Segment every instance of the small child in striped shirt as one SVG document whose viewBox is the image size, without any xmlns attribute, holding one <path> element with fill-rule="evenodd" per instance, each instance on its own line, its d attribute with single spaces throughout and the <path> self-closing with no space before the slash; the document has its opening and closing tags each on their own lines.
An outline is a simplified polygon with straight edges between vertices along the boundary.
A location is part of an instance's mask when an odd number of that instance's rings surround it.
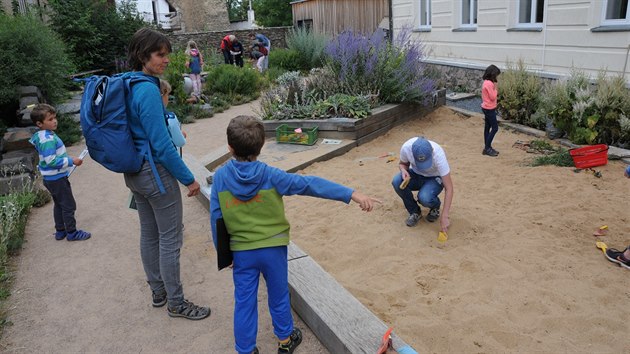
<svg viewBox="0 0 630 354">
<path fill-rule="evenodd" d="M 56 109 L 48 104 L 38 104 L 32 109 L 31 116 L 32 120 L 40 130 L 33 135 L 29 142 L 37 149 L 39 156 L 38 168 L 43 178 L 43 184 L 51 193 L 54 204 L 53 214 L 55 225 L 55 240 L 61 240 L 65 238 L 69 241 L 87 240 L 91 237 L 91 233 L 81 230 L 77 230 L 74 214 L 76 209 L 76 205 L 68 177 L 73 166 L 81 166 L 82 159 L 68 156 L 63 142 L 54 132 L 57 128 Z"/>
</svg>

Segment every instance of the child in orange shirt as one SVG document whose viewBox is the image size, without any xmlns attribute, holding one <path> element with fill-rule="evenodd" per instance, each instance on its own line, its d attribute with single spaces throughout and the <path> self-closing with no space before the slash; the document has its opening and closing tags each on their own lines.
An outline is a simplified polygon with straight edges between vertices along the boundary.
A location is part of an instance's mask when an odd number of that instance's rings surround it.
<svg viewBox="0 0 630 354">
<path fill-rule="evenodd" d="M 483 76 L 482 97 L 482 102 L 481 107 L 485 117 L 484 138 L 485 147 L 481 154 L 494 157 L 499 156 L 499 152 L 492 148 L 492 142 L 498 130 L 498 124 L 496 116 L 497 98 L 498 94 L 497 85 L 497 78 L 501 73 L 499 68 L 495 65 L 489 65 L 486 69 Z"/>
</svg>

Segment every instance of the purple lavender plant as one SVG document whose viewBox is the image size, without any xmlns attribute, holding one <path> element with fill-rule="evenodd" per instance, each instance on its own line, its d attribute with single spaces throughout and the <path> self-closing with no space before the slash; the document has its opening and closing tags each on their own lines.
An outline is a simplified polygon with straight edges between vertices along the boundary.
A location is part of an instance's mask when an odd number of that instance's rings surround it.
<svg viewBox="0 0 630 354">
<path fill-rule="evenodd" d="M 392 43 L 386 40 L 383 31 L 379 29 L 369 36 L 354 31 L 345 31 L 329 42 L 325 49 L 325 54 L 327 58 L 326 65 L 339 79 L 343 92 L 350 95 L 378 95 L 380 103 L 418 102 L 425 103 L 434 88 L 434 81 L 425 76 L 425 68 L 421 60 L 424 56 L 423 45 L 418 41 L 411 40 L 411 30 L 403 28 L 398 34 Z"/>
</svg>

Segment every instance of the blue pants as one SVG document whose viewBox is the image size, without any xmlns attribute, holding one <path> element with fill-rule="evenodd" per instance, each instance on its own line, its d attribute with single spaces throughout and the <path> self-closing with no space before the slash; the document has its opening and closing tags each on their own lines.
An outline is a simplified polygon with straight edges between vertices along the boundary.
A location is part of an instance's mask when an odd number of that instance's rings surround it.
<svg viewBox="0 0 630 354">
<path fill-rule="evenodd" d="M 498 124 L 496 114 L 496 109 L 482 109 L 485 117 L 484 133 L 484 137 L 485 149 L 488 149 L 492 147 L 492 142 L 498 130 Z"/>
<path fill-rule="evenodd" d="M 415 213 L 420 213 L 420 209 L 413 194 L 413 191 L 418 191 L 417 195 L 418 201 L 421 205 L 431 209 L 438 208 L 439 210 L 441 203 L 439 197 L 438 197 L 443 189 L 443 186 L 441 177 L 427 177 L 416 174 L 410 168 L 409 172 L 410 176 L 410 181 L 408 185 L 405 189 L 400 189 L 400 185 L 403 180 L 401 173 L 396 174 L 392 181 L 392 186 L 396 192 L 403 201 L 405 207 L 410 214 Z"/>
<path fill-rule="evenodd" d="M 56 231 L 65 231 L 69 233 L 76 231 L 76 222 L 74 214 L 76 209 L 76 203 L 72 193 L 71 186 L 68 177 L 64 177 L 56 180 L 45 180 L 42 182 L 51 194 L 54 204 L 53 214 Z"/>
<path fill-rule="evenodd" d="M 148 283 L 152 291 L 160 293 L 166 290 L 169 307 L 176 307 L 184 301 L 183 289 L 180 279 L 180 251 L 183 241 L 183 232 L 182 228 L 183 210 L 181 195 L 178 181 L 160 164 L 155 165 L 167 194 L 161 194 L 159 190 L 152 170 L 149 163 L 145 161 L 139 173 L 125 174 L 125 181 L 127 186 L 133 194 L 136 204 L 140 221 L 140 244 L 141 258 Z"/>
<path fill-rule="evenodd" d="M 288 273 L 287 246 L 282 246 L 243 251 L 233 251 L 233 275 L 235 304 L 234 313 L 234 324 L 235 348 L 238 353 L 251 353 L 256 345 L 258 320 L 257 299 L 260 273 L 262 273 L 267 286 L 268 304 L 275 335 L 280 339 L 288 338 L 293 330 L 293 322 L 290 303 L 288 283 Z"/>
</svg>

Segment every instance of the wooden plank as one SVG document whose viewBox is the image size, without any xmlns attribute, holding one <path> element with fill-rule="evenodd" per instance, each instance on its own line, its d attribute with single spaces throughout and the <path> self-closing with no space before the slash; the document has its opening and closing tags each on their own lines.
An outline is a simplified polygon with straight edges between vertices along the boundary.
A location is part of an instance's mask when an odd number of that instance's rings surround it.
<svg viewBox="0 0 630 354">
<path fill-rule="evenodd" d="M 213 174 L 201 163 L 191 155 L 185 153 L 182 157 L 185 163 L 192 173 L 195 179 L 201 186 L 200 193 L 196 196 L 197 198 L 208 211 L 209 209 L 210 200 L 211 184 L 210 186 L 205 179 Z"/>
<path fill-rule="evenodd" d="M 212 171 L 218 167 L 231 158 L 231 152 L 230 154 L 227 144 L 221 147 L 206 155 L 201 158 L 200 163 L 204 165 L 207 170 Z"/>
<path fill-rule="evenodd" d="M 289 284 L 292 305 L 295 310 L 327 349 L 332 353 L 375 353 L 380 346 L 382 337 L 389 327 L 362 304 L 309 256 L 289 260 Z M 395 349 L 407 348 L 408 353 L 410 348 L 401 338 L 393 333 L 392 340 Z M 292 248 L 299 248 L 295 244 Z"/>
</svg>

